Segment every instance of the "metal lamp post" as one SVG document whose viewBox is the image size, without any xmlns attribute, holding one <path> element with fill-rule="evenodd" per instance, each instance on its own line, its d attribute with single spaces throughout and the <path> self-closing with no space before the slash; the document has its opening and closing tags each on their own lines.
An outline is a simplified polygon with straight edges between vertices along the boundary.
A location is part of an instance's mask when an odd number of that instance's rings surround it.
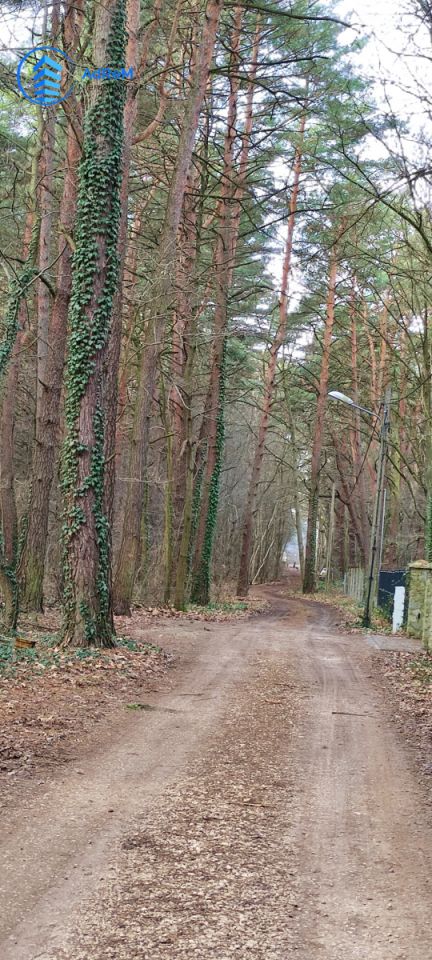
<svg viewBox="0 0 432 960">
<path fill-rule="evenodd" d="M 380 436 L 380 450 L 376 492 L 372 527 L 367 591 L 362 623 L 363 627 L 370 627 L 371 623 L 370 609 L 373 591 L 378 544 L 379 532 L 383 530 L 384 521 L 383 512 L 388 440 L 390 416 L 391 388 L 387 388 L 386 394 L 382 406 L 382 414 L 376 414 L 372 411 L 357 404 L 350 398 L 338 391 L 329 392 L 329 397 L 335 399 L 378 419 L 381 423 Z"/>
</svg>

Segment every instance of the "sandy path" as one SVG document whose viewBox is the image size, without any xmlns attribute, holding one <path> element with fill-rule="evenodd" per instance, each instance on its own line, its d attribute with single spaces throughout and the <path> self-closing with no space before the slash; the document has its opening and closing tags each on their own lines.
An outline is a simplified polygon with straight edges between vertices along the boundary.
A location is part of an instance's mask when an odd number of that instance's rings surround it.
<svg viewBox="0 0 432 960">
<path fill-rule="evenodd" d="M 4 960 L 226 960 L 286 960 L 293 956 L 306 960 L 432 960 L 432 935 L 429 924 L 432 868 L 432 828 L 429 808 L 414 775 L 411 758 L 390 722 L 371 673 L 374 654 L 361 638 L 336 635 L 333 612 L 324 606 L 284 600 L 278 587 L 266 591 L 275 604 L 271 615 L 244 622 L 199 626 L 191 633 L 179 626 L 177 645 L 183 653 L 183 662 L 147 701 L 158 709 L 129 716 L 122 727 L 48 786 L 37 787 L 31 799 L 2 816 L 0 957 Z"/>
</svg>

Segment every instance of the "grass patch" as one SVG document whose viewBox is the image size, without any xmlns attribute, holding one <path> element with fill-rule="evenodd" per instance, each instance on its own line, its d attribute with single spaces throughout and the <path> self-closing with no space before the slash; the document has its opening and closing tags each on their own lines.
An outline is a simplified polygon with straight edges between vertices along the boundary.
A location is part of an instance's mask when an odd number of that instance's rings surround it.
<svg viewBox="0 0 432 960">
<path fill-rule="evenodd" d="M 30 668 L 31 672 L 40 673 L 49 668 L 58 666 L 61 661 L 61 653 L 56 647 L 57 639 L 55 635 L 42 635 L 38 638 L 36 647 L 29 649 L 15 649 L 13 639 L 3 638 L 0 644 L 0 678 L 14 678 L 24 668 Z"/>
<path fill-rule="evenodd" d="M 116 637 L 116 647 L 126 649 L 132 652 L 146 652 L 163 653 L 161 646 L 146 642 L 139 642 L 127 637 Z"/>
<path fill-rule="evenodd" d="M 211 602 L 206 605 L 195 604 L 191 603 L 187 605 L 187 610 L 201 613 L 228 612 L 226 613 L 235 612 L 243 612 L 248 610 L 248 603 L 244 601 L 235 601 L 231 602 L 227 601 L 221 602 Z"/>
</svg>

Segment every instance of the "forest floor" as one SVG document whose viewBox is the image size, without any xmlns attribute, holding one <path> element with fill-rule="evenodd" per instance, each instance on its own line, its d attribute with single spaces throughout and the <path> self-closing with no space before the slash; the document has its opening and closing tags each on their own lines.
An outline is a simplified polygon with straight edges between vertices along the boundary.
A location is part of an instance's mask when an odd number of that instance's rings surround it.
<svg viewBox="0 0 432 960">
<path fill-rule="evenodd" d="M 266 607 L 266 600 L 250 597 L 247 603 L 228 601 L 204 608 L 196 607 L 185 613 L 159 608 L 135 608 L 131 618 L 116 617 L 117 647 L 108 651 L 62 649 L 57 642 L 60 619 L 59 609 L 54 607 L 44 614 L 21 618 L 21 637 L 37 642 L 35 649 L 14 649 L 13 644 L 0 643 L 0 809 L 12 795 L 20 796 L 24 781 L 30 779 L 38 785 L 44 785 L 58 766 L 79 760 L 80 752 L 94 743 L 96 726 L 108 723 L 111 729 L 122 725 L 128 711 L 151 709 L 144 697 L 174 661 L 176 655 L 162 649 L 159 642 L 162 636 L 167 647 L 175 645 L 175 635 L 185 631 L 194 636 L 194 623 L 206 632 L 208 623 L 243 620 Z"/>
<path fill-rule="evenodd" d="M 222 622 L 158 618 L 150 637 L 148 624 L 134 628 L 134 638 L 162 647 L 166 654 L 147 648 L 138 652 L 144 663 L 107 702 L 94 706 L 99 722 L 80 720 L 88 728 L 81 740 L 75 724 L 64 762 L 9 776 L 18 786 L 5 794 L 0 816 L 0 957 L 4 960 L 286 960 L 432 960 L 430 905 L 432 890 L 432 816 L 427 771 L 418 738 L 409 736 L 411 712 L 400 709 L 399 684 L 410 686 L 403 677 L 417 647 L 400 639 L 368 637 L 341 629 L 341 615 L 330 605 L 288 597 L 285 584 L 261 588 L 271 609 L 256 617 Z M 72 686 L 71 699 L 88 688 Z"/>
</svg>

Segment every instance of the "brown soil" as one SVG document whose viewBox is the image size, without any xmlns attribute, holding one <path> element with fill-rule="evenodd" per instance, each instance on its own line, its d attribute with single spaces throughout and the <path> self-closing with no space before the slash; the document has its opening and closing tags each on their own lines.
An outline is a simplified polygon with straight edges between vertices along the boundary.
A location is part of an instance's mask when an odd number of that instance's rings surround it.
<svg viewBox="0 0 432 960">
<path fill-rule="evenodd" d="M 85 749 L 94 745 L 96 725 L 107 723 L 111 726 L 123 724 L 127 707 L 130 702 L 145 697 L 145 693 L 166 670 L 169 662 L 167 656 L 143 644 L 134 652 L 122 647 L 82 661 L 63 659 L 59 664 L 37 665 L 24 661 L 10 665 L 16 676 L 0 679 L 0 809 L 12 795 L 19 796 L 23 789 L 23 780 L 39 784 L 47 782 L 58 766 L 76 761 Z"/>
<path fill-rule="evenodd" d="M 186 613 L 158 608 L 136 608 L 132 618 L 116 617 L 117 636 L 127 637 L 135 642 L 137 648 L 132 650 L 125 645 L 81 659 L 73 655 L 73 651 L 63 651 L 54 645 L 60 622 L 60 613 L 55 608 L 34 618 L 23 617 L 21 623 L 25 638 L 36 639 L 39 655 L 37 660 L 28 659 L 28 650 L 16 661 L 3 663 L 0 675 L 0 808 L 12 795 L 19 796 L 23 788 L 22 781 L 31 779 L 39 785 L 48 781 L 57 767 L 78 760 L 84 750 L 93 748 L 98 724 L 109 724 L 111 732 L 125 723 L 125 710 L 146 699 L 146 693 L 165 672 L 176 656 L 168 655 L 159 648 L 161 637 L 166 646 L 175 648 L 175 636 L 194 638 L 197 623 L 205 633 L 209 623 L 244 620 L 266 608 L 267 604 L 263 598 L 249 597 L 245 611 L 229 603 L 211 610 L 196 608 Z M 43 637 L 51 637 L 51 642 L 47 647 Z"/>
<path fill-rule="evenodd" d="M 237 623 L 161 623 L 153 640 L 177 655 L 176 667 L 152 684 L 145 701 L 155 709 L 132 712 L 114 726 L 102 722 L 75 764 L 67 764 L 43 786 L 23 779 L 20 801 L 3 813 L 0 957 L 4 960 L 286 960 L 431 960 L 430 916 L 432 845 L 430 809 L 410 752 L 390 718 L 373 674 L 376 652 L 359 635 L 338 635 L 332 607 L 285 598 L 283 586 L 264 589 L 273 609 L 263 617 Z"/>
</svg>

